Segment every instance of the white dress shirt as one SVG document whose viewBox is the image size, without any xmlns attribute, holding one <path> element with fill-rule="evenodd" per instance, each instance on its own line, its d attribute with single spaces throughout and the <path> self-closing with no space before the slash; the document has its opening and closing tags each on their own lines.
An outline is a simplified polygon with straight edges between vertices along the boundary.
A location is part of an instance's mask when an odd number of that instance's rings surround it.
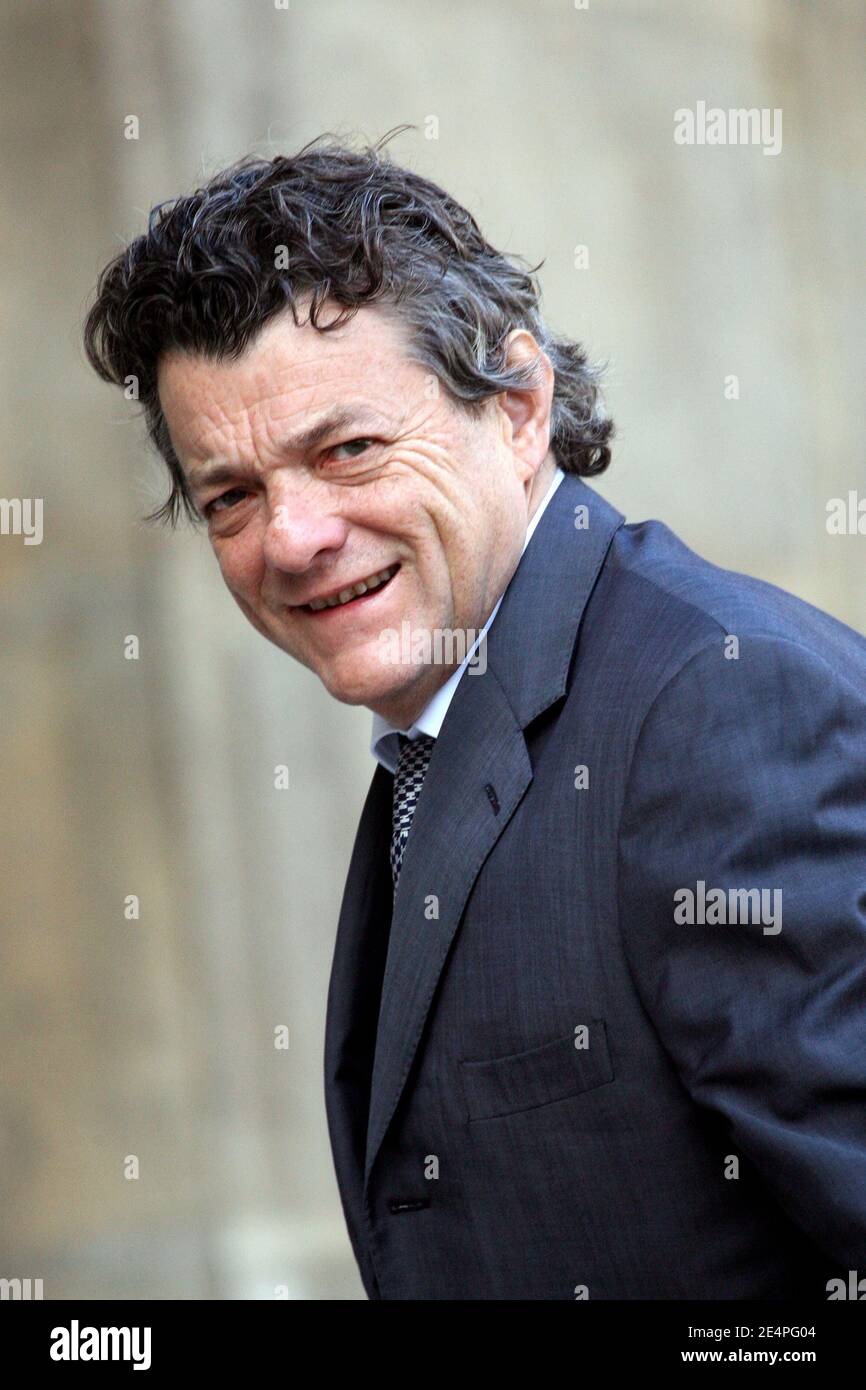
<svg viewBox="0 0 866 1390">
<path fill-rule="evenodd" d="M 409 729 L 399 729 L 374 712 L 370 752 L 391 774 L 395 773 L 399 751 L 399 735 L 403 734 L 413 740 L 423 733 L 437 738 L 461 678 L 479 644 L 493 623 L 507 588 L 507 585 L 462 663 L 435 694 Z M 561 468 L 557 466 L 555 474 L 545 495 L 527 526 L 521 558 L 544 512 L 557 488 L 565 476 Z"/>
</svg>

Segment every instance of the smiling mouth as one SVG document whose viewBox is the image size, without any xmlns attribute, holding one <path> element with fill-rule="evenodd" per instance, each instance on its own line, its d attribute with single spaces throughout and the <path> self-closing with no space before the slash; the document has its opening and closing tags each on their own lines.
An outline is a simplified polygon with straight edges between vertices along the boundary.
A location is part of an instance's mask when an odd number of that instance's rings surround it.
<svg viewBox="0 0 866 1390">
<path fill-rule="evenodd" d="M 298 605 L 299 611 L 310 613 L 319 613 L 356 604 L 378 593 L 388 585 L 400 569 L 400 564 L 395 564 L 377 572 L 325 598 L 314 599 L 308 604 Z"/>
</svg>

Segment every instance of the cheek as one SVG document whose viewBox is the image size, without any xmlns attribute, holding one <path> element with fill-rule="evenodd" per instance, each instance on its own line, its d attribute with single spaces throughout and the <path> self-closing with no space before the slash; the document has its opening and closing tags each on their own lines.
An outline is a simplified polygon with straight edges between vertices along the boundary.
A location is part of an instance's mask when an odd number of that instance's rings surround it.
<svg viewBox="0 0 866 1390">
<path fill-rule="evenodd" d="M 260 586 L 263 563 L 261 546 L 253 546 L 240 537 L 235 537 L 215 542 L 213 546 L 224 582 L 232 593 L 247 597 L 257 592 Z"/>
</svg>

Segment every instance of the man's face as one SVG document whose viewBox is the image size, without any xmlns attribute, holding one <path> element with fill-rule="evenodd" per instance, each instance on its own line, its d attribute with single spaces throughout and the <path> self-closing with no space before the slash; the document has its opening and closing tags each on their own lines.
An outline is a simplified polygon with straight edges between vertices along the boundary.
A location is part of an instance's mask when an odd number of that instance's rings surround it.
<svg viewBox="0 0 866 1390">
<path fill-rule="evenodd" d="M 306 323 L 297 328 L 288 312 L 269 321 L 238 362 L 218 362 L 172 350 L 159 364 L 159 395 L 173 444 L 198 507 L 208 518 L 209 533 L 225 582 L 245 615 L 261 634 L 316 673 L 335 699 L 367 706 L 399 725 L 408 726 L 451 672 L 442 666 L 400 665 L 383 659 L 382 633 L 409 621 L 411 631 L 481 629 L 518 563 L 525 533 L 528 491 L 546 450 L 546 438 L 516 449 L 512 417 L 497 396 L 476 421 L 449 400 L 426 369 L 409 358 L 404 327 L 386 309 L 366 305 L 342 328 L 323 334 Z M 375 587 L 336 606 L 320 606 L 323 599 L 348 596 L 362 582 Z"/>
</svg>

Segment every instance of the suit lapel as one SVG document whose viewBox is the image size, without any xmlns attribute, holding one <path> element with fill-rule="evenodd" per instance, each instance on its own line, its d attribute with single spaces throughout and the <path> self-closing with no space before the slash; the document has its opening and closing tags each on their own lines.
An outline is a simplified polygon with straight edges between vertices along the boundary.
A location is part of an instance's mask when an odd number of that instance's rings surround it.
<svg viewBox="0 0 866 1390">
<path fill-rule="evenodd" d="M 483 675 L 464 679 L 467 689 L 456 710 L 452 707 L 435 745 L 405 851 L 394 908 L 379 1017 L 367 1142 L 367 1175 L 402 1091 L 444 962 L 476 875 L 529 784 L 532 774 L 525 742 L 508 703 L 498 685 Z M 492 787 L 493 800 L 484 787 Z"/>
<path fill-rule="evenodd" d="M 405 852 L 393 913 L 377 1030 L 366 1147 L 365 1181 L 369 1174 L 408 1077 L 448 952 L 478 873 L 533 779 L 523 729 L 565 692 L 580 620 L 614 534 L 625 518 L 578 479 L 567 475 L 549 504 L 509 586 L 488 636 L 486 671 L 481 675 L 467 670 L 459 684 L 433 751 Z"/>
</svg>

